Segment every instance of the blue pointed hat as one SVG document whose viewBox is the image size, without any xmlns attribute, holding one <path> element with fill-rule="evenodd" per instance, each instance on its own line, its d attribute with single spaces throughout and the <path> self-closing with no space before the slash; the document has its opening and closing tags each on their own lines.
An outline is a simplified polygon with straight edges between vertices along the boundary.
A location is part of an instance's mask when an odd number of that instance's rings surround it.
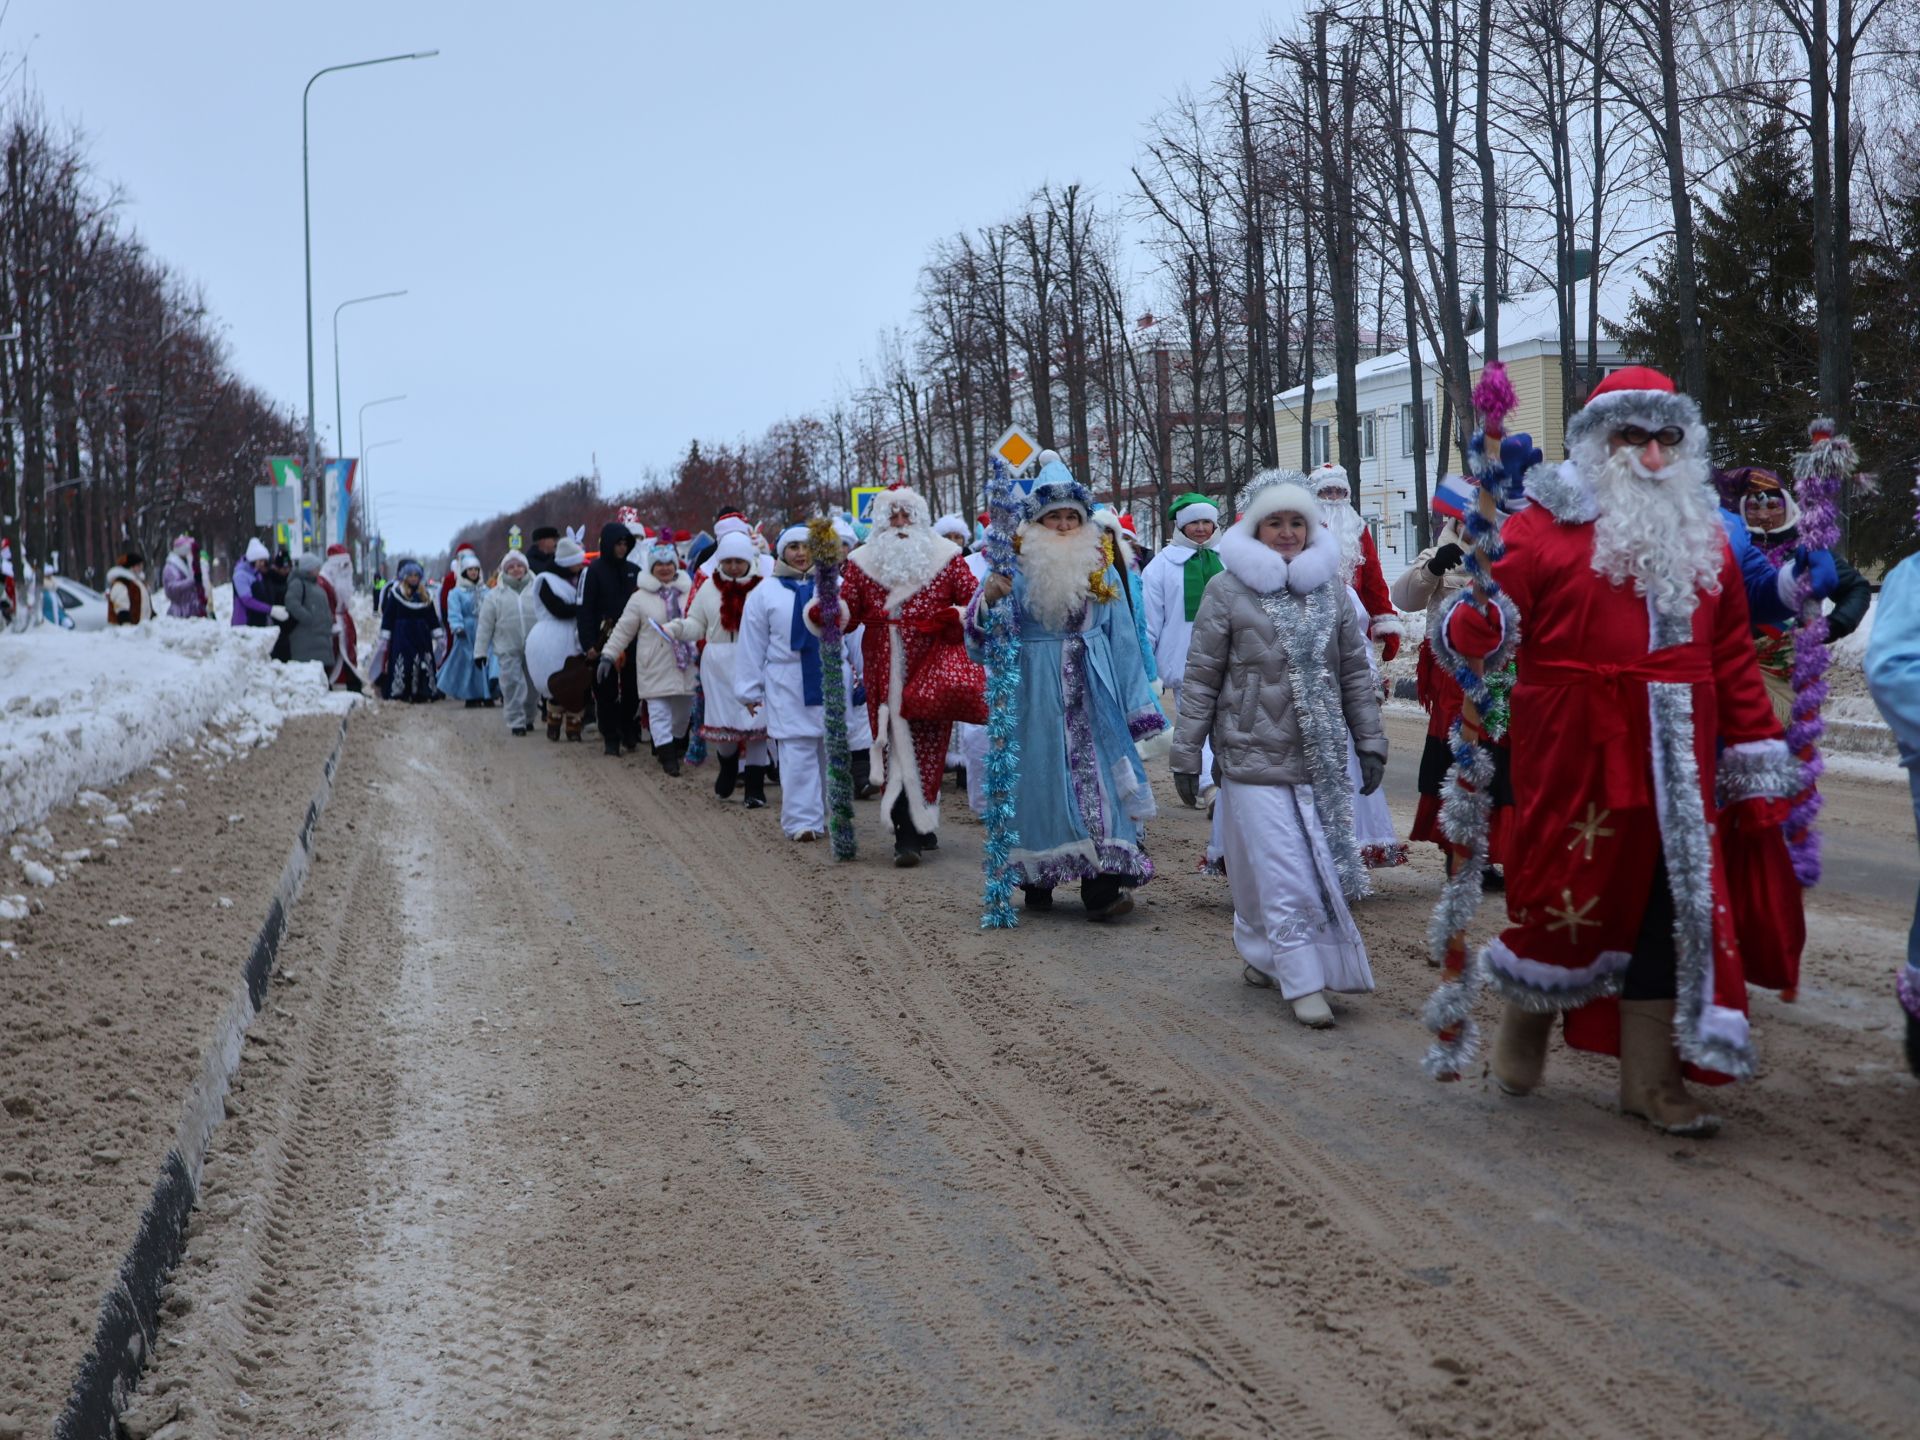
<svg viewBox="0 0 1920 1440">
<path fill-rule="evenodd" d="M 1091 516 L 1093 502 L 1090 492 L 1074 475 L 1060 458 L 1048 451 L 1049 457 L 1041 468 L 1026 502 L 1024 517 L 1029 522 L 1036 521 L 1050 510 L 1065 507 L 1077 508 L 1084 520 Z"/>
</svg>

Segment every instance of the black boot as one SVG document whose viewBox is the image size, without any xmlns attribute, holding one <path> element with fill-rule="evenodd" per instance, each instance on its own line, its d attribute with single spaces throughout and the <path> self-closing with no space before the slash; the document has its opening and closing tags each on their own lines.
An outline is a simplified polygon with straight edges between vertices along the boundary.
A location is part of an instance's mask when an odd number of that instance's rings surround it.
<svg viewBox="0 0 1920 1440">
<path fill-rule="evenodd" d="M 895 800 L 890 816 L 895 834 L 894 864 L 900 868 L 909 868 L 919 865 L 925 838 L 914 827 L 907 798 L 903 793 Z"/>
<path fill-rule="evenodd" d="M 677 777 L 682 773 L 680 754 L 685 742 L 678 740 L 671 740 L 657 752 L 661 767 L 668 776 Z"/>
<path fill-rule="evenodd" d="M 745 787 L 745 806 L 749 809 L 764 808 L 767 803 L 764 791 L 766 766 L 748 765 L 743 768 Z"/>
<path fill-rule="evenodd" d="M 717 797 L 724 800 L 730 798 L 735 789 L 739 771 L 739 753 L 735 753 L 718 757 L 719 769 L 713 788 Z"/>
<path fill-rule="evenodd" d="M 604 751 L 605 755 L 616 758 L 620 757 L 622 752 L 617 734 L 609 732 L 603 734 Z"/>
</svg>

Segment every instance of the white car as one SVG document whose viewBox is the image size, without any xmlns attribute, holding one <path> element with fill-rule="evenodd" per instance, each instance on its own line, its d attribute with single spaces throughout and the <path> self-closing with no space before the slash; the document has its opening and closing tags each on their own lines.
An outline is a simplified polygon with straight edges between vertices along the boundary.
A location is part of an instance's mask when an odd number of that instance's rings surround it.
<svg viewBox="0 0 1920 1440">
<path fill-rule="evenodd" d="M 94 631 L 106 629 L 108 622 L 108 602 L 103 594 L 66 577 L 48 576 L 46 583 L 48 589 L 63 608 L 74 629 L 80 631 Z"/>
</svg>

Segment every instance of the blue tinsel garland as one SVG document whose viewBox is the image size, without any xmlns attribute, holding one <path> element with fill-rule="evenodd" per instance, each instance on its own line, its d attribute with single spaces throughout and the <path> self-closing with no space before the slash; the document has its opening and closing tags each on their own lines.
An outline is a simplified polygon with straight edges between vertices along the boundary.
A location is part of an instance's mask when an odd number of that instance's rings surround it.
<svg viewBox="0 0 1920 1440">
<path fill-rule="evenodd" d="M 978 606 L 978 624 L 987 634 L 987 699 L 989 712 L 985 783 L 984 908 L 982 928 L 1014 928 L 1019 922 L 1013 899 L 1014 883 L 1011 853 L 1018 843 L 1014 801 L 1018 764 L 1017 716 L 1020 669 L 1020 639 L 1011 594 L 993 607 Z M 1005 464 L 996 458 L 987 496 L 991 521 L 983 551 L 991 574 L 1012 578 L 1016 559 L 1013 538 L 1021 507 Z"/>
<path fill-rule="evenodd" d="M 683 759 L 687 766 L 698 766 L 704 763 L 708 753 L 707 743 L 701 732 L 704 721 L 704 689 L 697 681 L 687 736 L 687 746 Z"/>
<path fill-rule="evenodd" d="M 847 715 L 847 704 L 840 610 L 841 547 L 839 538 L 830 520 L 818 519 L 809 523 L 809 541 L 814 563 L 815 592 L 820 628 L 822 693 L 827 764 L 827 792 L 832 853 L 836 860 L 852 860 L 856 853 Z"/>
</svg>

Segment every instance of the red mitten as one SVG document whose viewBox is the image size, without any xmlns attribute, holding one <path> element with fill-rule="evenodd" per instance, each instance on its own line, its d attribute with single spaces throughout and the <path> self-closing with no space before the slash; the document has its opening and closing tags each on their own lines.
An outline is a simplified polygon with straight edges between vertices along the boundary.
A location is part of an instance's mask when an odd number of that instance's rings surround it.
<svg viewBox="0 0 1920 1440">
<path fill-rule="evenodd" d="M 1392 662 L 1397 656 L 1401 647 L 1402 636 L 1396 633 L 1385 637 L 1382 644 L 1381 659 L 1383 664 Z"/>
</svg>

